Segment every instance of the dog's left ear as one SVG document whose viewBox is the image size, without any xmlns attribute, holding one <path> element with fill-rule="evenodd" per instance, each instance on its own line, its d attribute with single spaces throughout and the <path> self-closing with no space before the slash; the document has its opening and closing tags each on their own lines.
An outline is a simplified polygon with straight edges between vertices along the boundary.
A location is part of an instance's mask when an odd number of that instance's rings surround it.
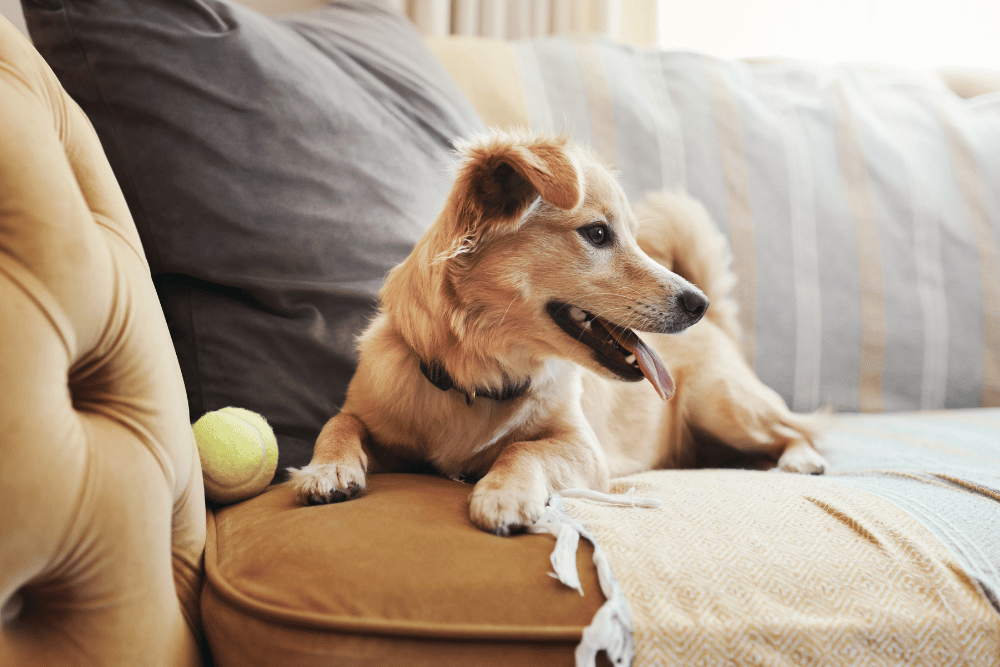
<svg viewBox="0 0 1000 667">
<path fill-rule="evenodd" d="M 457 234 L 471 242 L 489 228 L 511 232 L 519 223 L 521 216 L 537 197 L 560 209 L 571 210 L 579 206 L 583 197 L 583 174 L 566 137 L 523 136 L 495 133 L 487 137 L 480 137 L 459 146 L 458 151 L 462 159 L 450 201 Z"/>
</svg>

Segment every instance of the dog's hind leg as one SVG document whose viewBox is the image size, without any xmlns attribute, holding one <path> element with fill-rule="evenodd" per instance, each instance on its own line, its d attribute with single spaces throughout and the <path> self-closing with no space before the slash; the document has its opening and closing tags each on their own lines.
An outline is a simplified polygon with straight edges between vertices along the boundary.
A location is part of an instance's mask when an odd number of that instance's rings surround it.
<svg viewBox="0 0 1000 667">
<path fill-rule="evenodd" d="M 735 343 L 711 321 L 703 321 L 683 335 L 683 345 L 693 347 L 688 351 L 697 361 L 688 367 L 684 393 L 685 417 L 695 433 L 700 433 L 742 452 L 768 455 L 778 460 L 778 467 L 785 471 L 820 475 L 826 469 L 826 462 L 813 446 L 826 415 L 803 415 L 792 413 L 779 395 L 761 382 L 742 357 Z"/>
<path fill-rule="evenodd" d="M 640 246 L 650 257 L 700 288 L 711 302 L 704 319 L 665 347 L 671 357 L 689 370 L 677 369 L 686 379 L 679 385 L 688 421 L 693 429 L 740 451 L 767 454 L 777 458 L 779 468 L 787 471 L 818 474 L 824 471 L 826 463 L 812 445 L 823 422 L 823 415 L 798 415 L 791 412 L 779 395 L 761 382 L 746 362 L 740 350 L 742 334 L 738 316 L 738 306 L 732 294 L 737 279 L 731 268 L 731 253 L 727 242 L 702 204 L 680 192 L 665 192 L 652 195 L 634 210 L 640 224 L 638 238 Z"/>
<path fill-rule="evenodd" d="M 316 505 L 342 501 L 355 497 L 365 488 L 368 459 L 364 449 L 364 444 L 368 438 L 367 428 L 358 418 L 350 414 L 340 413 L 327 422 L 317 439 L 310 464 L 300 469 L 289 469 L 292 484 L 295 489 L 297 499 L 301 504 Z"/>
</svg>

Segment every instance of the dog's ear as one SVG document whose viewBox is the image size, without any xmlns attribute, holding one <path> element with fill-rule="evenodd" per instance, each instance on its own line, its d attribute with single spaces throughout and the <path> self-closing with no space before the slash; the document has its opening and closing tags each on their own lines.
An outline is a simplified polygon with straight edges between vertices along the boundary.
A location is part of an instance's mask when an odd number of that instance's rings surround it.
<svg viewBox="0 0 1000 667">
<path fill-rule="evenodd" d="M 489 228 L 511 232 L 517 226 L 523 213 L 539 197 L 559 209 L 572 210 L 580 204 L 583 196 L 583 174 L 566 137 L 529 136 L 495 133 L 486 137 L 476 138 L 459 146 L 458 151 L 462 159 L 450 202 L 457 234 L 472 243 Z"/>
</svg>

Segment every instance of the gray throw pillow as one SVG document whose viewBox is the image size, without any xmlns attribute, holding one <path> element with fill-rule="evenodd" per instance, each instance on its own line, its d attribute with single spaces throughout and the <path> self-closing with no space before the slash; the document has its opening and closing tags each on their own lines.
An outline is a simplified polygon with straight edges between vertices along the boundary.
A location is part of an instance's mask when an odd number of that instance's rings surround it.
<svg viewBox="0 0 1000 667">
<path fill-rule="evenodd" d="M 192 418 L 230 404 L 259 412 L 272 423 L 280 444 L 279 470 L 308 463 L 317 431 L 340 406 L 355 365 L 354 338 L 365 327 L 385 272 L 404 257 L 441 208 L 448 189 L 453 139 L 482 128 L 474 110 L 405 17 L 371 2 L 338 2 L 313 12 L 274 19 L 221 0 L 23 0 L 30 36 L 61 82 L 94 123 L 135 218 L 185 378 Z"/>
</svg>

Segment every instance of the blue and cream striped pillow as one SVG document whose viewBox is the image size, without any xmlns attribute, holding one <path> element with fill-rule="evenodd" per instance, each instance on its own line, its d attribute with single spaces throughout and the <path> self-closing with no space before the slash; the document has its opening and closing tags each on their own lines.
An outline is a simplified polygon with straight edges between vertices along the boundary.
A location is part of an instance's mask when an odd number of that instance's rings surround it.
<svg viewBox="0 0 1000 667">
<path fill-rule="evenodd" d="M 795 410 L 809 410 L 831 403 L 836 409 L 871 411 L 1000 405 L 1000 92 L 964 101 L 946 88 L 935 74 L 847 65 L 834 67 L 799 61 L 759 62 L 727 61 L 693 54 L 636 49 L 608 43 L 547 39 L 515 42 L 511 46 L 529 125 L 538 130 L 569 131 L 575 140 L 590 144 L 620 171 L 629 195 L 636 201 L 652 190 L 682 187 L 703 201 L 730 239 L 740 283 L 737 290 L 748 355 L 761 378 L 783 395 Z"/>
</svg>

